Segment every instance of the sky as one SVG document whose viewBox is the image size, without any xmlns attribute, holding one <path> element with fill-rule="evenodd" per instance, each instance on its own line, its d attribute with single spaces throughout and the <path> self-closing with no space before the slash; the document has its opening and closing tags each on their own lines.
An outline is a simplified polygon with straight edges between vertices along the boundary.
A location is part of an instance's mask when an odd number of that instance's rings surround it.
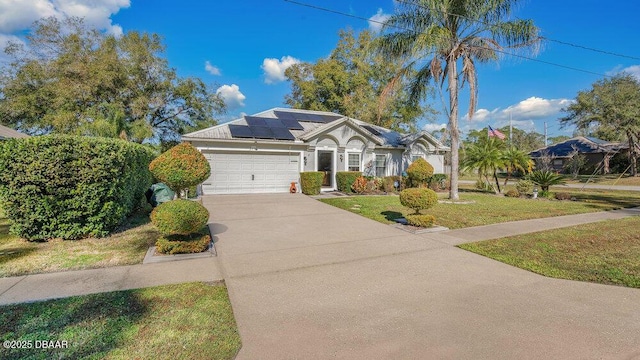
<svg viewBox="0 0 640 360">
<path fill-rule="evenodd" d="M 183 77 L 192 76 L 200 78 L 225 99 L 229 111 L 219 118 L 221 122 L 285 105 L 283 97 L 291 91 L 283 70 L 297 62 L 313 62 L 328 56 L 337 43 L 339 29 L 379 31 L 380 25 L 395 9 L 394 0 L 295 0 L 301 3 L 329 9 L 337 13 L 328 12 L 282 0 L 184 0 L 180 1 L 150 0 L 0 0 L 0 47 L 10 41 L 22 42 L 33 21 L 46 16 L 81 16 L 91 26 L 116 35 L 131 31 L 157 33 L 163 38 L 169 63 Z M 463 133 L 489 125 L 496 128 L 510 124 L 525 131 L 544 133 L 546 123 L 548 136 L 572 135 L 573 127 L 561 128 L 558 119 L 563 116 L 562 108 L 568 105 L 580 90 L 588 90 L 593 82 L 626 70 L 640 78 L 640 2 L 628 0 L 564 0 L 525 0 L 520 2 L 511 18 L 532 19 L 546 40 L 532 60 L 506 56 L 497 63 L 480 65 L 478 69 L 478 99 L 477 110 L 471 120 L 465 115 L 468 111 L 468 93 L 464 90 L 460 98 L 460 126 Z M 447 119 L 439 96 L 426 101 L 440 113 L 435 119 L 420 119 L 419 126 L 430 131 L 445 126 Z M 616 53 L 625 56 L 616 56 L 602 52 Z"/>
</svg>

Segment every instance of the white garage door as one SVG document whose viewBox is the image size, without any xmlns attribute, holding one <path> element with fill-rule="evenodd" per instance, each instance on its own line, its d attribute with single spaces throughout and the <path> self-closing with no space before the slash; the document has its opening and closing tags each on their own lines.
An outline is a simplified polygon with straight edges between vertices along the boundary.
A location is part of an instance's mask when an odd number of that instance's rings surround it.
<svg viewBox="0 0 640 360">
<path fill-rule="evenodd" d="M 271 153 L 249 152 L 245 153 L 217 152 L 208 153 L 204 152 L 205 157 L 209 160 L 211 167 L 211 176 L 203 183 L 202 187 L 204 194 L 224 194 L 289 192 L 290 182 L 299 182 L 299 153 Z"/>
</svg>

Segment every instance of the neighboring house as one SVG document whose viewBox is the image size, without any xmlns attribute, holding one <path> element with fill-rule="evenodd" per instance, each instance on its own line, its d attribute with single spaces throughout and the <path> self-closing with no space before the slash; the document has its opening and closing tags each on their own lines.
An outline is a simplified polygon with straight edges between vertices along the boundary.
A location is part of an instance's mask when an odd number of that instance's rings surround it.
<svg viewBox="0 0 640 360">
<path fill-rule="evenodd" d="M 1 125 L 0 126 L 0 140 L 4 140 L 10 138 L 26 138 L 30 136 L 17 131 L 8 127 Z"/>
<path fill-rule="evenodd" d="M 211 164 L 211 176 L 202 185 L 203 194 L 288 192 L 291 182 L 299 183 L 299 173 L 303 171 L 324 171 L 323 191 L 336 190 L 336 171 L 358 171 L 369 176 L 381 176 L 401 175 L 412 161 L 421 156 L 433 165 L 436 173 L 444 173 L 444 153 L 450 150 L 428 133 L 403 134 L 334 113 L 328 112 L 276 108 L 209 128 L 183 135 L 182 140 L 191 143 L 202 152 Z"/>
<path fill-rule="evenodd" d="M 530 153 L 531 158 L 536 162 L 536 168 L 544 167 L 543 162 L 549 162 L 553 170 L 560 172 L 564 170 L 566 162 L 571 158 L 572 154 L 576 151 L 580 154 L 584 155 L 587 161 L 585 168 L 596 170 L 597 169 L 604 173 L 609 173 L 609 162 L 613 156 L 619 153 L 624 153 L 628 152 L 628 144 L 617 142 L 610 142 L 595 138 L 578 136 L 571 139 L 536 150 Z"/>
</svg>

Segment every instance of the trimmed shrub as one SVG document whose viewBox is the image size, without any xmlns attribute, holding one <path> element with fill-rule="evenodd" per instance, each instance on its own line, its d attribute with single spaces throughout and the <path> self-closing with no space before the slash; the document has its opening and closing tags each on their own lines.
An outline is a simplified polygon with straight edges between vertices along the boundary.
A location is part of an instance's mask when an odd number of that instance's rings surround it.
<svg viewBox="0 0 640 360">
<path fill-rule="evenodd" d="M 520 197 L 521 194 L 520 193 L 517 189 L 510 189 L 506 191 L 505 194 L 506 197 L 511 197 L 516 198 Z"/>
<path fill-rule="evenodd" d="M 555 193 L 555 198 L 558 200 L 571 200 L 572 197 L 570 193 L 564 192 L 559 192 Z"/>
<path fill-rule="evenodd" d="M 181 143 L 166 151 L 151 162 L 149 169 L 156 178 L 171 188 L 180 198 L 182 195 L 182 190 L 200 184 L 210 176 L 210 165 L 205 156 L 189 143 Z"/>
<path fill-rule="evenodd" d="M 176 254 L 199 253 L 207 250 L 211 241 L 211 238 L 207 230 L 200 233 L 196 233 L 186 237 L 182 236 L 178 238 L 170 236 L 161 236 L 156 242 L 156 250 L 161 253 L 166 254 Z"/>
<path fill-rule="evenodd" d="M 433 190 L 425 188 L 410 188 L 404 190 L 400 192 L 400 201 L 402 205 L 411 208 L 416 212 L 413 214 L 419 214 L 419 211 L 422 210 L 431 208 L 438 203 L 438 199 L 437 195 Z"/>
<path fill-rule="evenodd" d="M 36 137 L 6 140 L 0 148 L 0 191 L 6 216 L 12 220 L 11 233 L 29 240 L 45 240 L 53 238 L 76 239 L 91 236 L 105 236 L 119 225 L 138 205 L 152 182 L 152 175 L 147 168 L 155 153 L 148 147 L 118 139 L 57 135 L 48 135 Z"/>
<path fill-rule="evenodd" d="M 353 192 L 352 188 L 353 184 L 358 177 L 362 176 L 362 172 L 350 171 L 341 171 L 336 173 L 336 177 L 337 187 L 338 191 L 346 193 L 351 193 Z"/>
<path fill-rule="evenodd" d="M 410 164 L 407 170 L 407 175 L 412 187 L 421 187 L 426 185 L 434 173 L 434 169 L 432 165 L 422 158 L 418 158 L 417 160 Z"/>
<path fill-rule="evenodd" d="M 398 189 L 401 190 L 403 189 L 403 180 L 401 176 L 387 176 L 382 179 L 382 190 L 389 193 L 391 192 L 395 192 L 396 191 L 395 184 L 396 180 L 398 183 Z"/>
<path fill-rule="evenodd" d="M 413 226 L 420 227 L 428 228 L 433 226 L 435 222 L 435 217 L 432 215 L 416 214 L 412 214 L 410 215 L 406 215 L 405 218 L 406 219 L 408 224 Z"/>
<path fill-rule="evenodd" d="M 535 184 L 541 187 L 541 190 L 548 192 L 550 186 L 557 185 L 561 185 L 565 184 L 563 176 L 550 171 L 537 170 L 530 173 L 528 179 Z"/>
<path fill-rule="evenodd" d="M 316 195 L 320 194 L 322 183 L 324 176 L 324 172 L 300 172 L 300 180 L 301 190 L 303 194 L 308 195 Z"/>
<path fill-rule="evenodd" d="M 434 174 L 429 178 L 428 183 L 428 185 L 430 189 L 435 190 L 442 190 L 446 188 L 447 175 L 445 174 Z"/>
<path fill-rule="evenodd" d="M 161 233 L 165 235 L 186 235 L 194 233 L 198 231 L 207 224 L 209 216 L 208 210 L 198 202 L 184 199 L 177 199 L 159 205 L 151 212 L 151 220 Z"/>
<path fill-rule="evenodd" d="M 532 181 L 523 179 L 515 183 L 515 187 L 518 192 L 522 194 L 528 194 L 532 192 L 533 188 L 534 185 Z"/>
<path fill-rule="evenodd" d="M 361 176 L 357 178 L 356 179 L 352 186 L 352 190 L 357 193 L 359 194 L 363 194 L 367 189 L 368 180 L 365 177 Z"/>
</svg>

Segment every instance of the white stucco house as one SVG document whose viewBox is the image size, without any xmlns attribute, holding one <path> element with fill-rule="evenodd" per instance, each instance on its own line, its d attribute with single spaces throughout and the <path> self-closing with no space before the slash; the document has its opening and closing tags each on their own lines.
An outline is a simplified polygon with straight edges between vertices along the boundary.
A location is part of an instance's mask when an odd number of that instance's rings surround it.
<svg viewBox="0 0 640 360">
<path fill-rule="evenodd" d="M 246 116 L 226 123 L 183 135 L 182 140 L 190 143 L 202 152 L 211 163 L 211 176 L 202 185 L 202 193 L 207 194 L 226 194 L 288 192 L 291 182 L 299 183 L 299 173 L 305 171 L 323 171 L 325 175 L 322 190 L 327 191 L 336 190 L 336 171 L 359 171 L 368 176 L 381 176 L 401 175 L 412 161 L 421 156 L 433 165 L 436 173 L 444 173 L 444 154 L 450 150 L 427 132 L 404 134 L 330 112 L 313 111 L 282 108 L 275 108 L 250 116 Z"/>
</svg>

